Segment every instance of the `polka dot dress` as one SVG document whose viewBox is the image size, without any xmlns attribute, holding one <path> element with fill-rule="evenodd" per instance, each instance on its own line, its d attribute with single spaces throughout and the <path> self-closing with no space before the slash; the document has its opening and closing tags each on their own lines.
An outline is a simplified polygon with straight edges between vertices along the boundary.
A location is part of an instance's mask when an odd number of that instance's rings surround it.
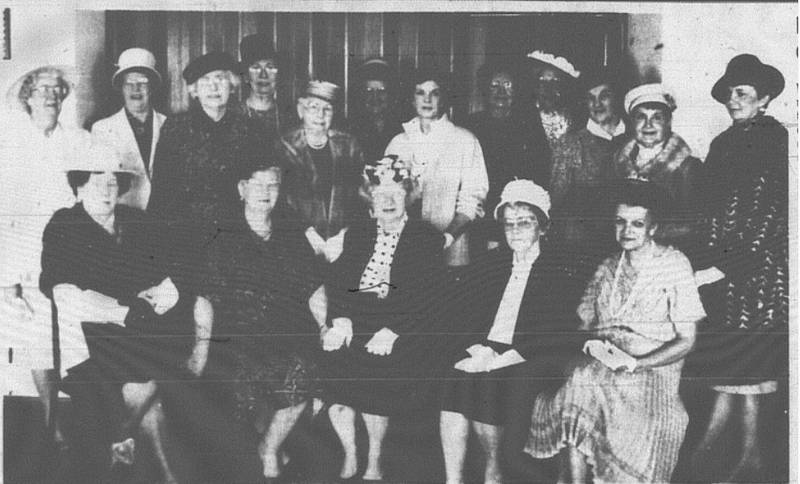
<svg viewBox="0 0 800 484">
<path fill-rule="evenodd" d="M 378 298 L 384 299 L 388 294 L 390 286 L 390 279 L 391 265 L 405 222 L 398 231 L 387 232 L 379 226 L 373 254 L 366 266 L 359 283 L 359 290 L 362 292 L 373 292 L 377 294 Z"/>
</svg>

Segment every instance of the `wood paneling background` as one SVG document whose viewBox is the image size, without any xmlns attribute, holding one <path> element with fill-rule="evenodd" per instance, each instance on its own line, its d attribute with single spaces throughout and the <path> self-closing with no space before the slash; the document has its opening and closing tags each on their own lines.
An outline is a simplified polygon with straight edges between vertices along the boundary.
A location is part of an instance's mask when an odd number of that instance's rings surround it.
<svg viewBox="0 0 800 484">
<path fill-rule="evenodd" d="M 368 58 L 382 56 L 398 67 L 398 71 L 407 75 L 418 67 L 437 68 L 451 73 L 454 85 L 452 115 L 457 120 L 481 107 L 481 99 L 475 84 L 475 73 L 489 56 L 507 56 L 520 59 L 531 50 L 542 49 L 567 57 L 582 71 L 590 73 L 605 65 L 624 67 L 626 15 L 620 14 L 520 14 L 508 15 L 420 13 L 204 12 L 153 12 L 109 11 L 107 15 L 106 38 L 106 55 L 109 78 L 113 71 L 113 63 L 122 50 L 135 46 L 149 48 L 156 56 L 166 86 L 156 98 L 158 107 L 168 112 L 177 112 L 187 109 L 188 97 L 181 73 L 190 60 L 211 50 L 225 50 L 238 59 L 240 39 L 247 34 L 261 32 L 273 38 L 277 49 L 285 59 L 280 71 L 278 93 L 281 105 L 293 105 L 307 78 L 329 79 L 345 88 L 345 115 L 354 69 Z M 119 108 L 119 101 L 109 87 L 103 94 L 105 101 L 101 117 Z"/>
</svg>

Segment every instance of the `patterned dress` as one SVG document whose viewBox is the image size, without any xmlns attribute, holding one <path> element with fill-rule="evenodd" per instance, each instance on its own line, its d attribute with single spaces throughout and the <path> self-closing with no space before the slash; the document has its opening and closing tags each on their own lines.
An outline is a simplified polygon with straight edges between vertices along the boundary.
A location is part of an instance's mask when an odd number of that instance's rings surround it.
<svg viewBox="0 0 800 484">
<path fill-rule="evenodd" d="M 632 372 L 615 372 L 591 357 L 583 356 L 577 361 L 565 385 L 553 396 L 539 396 L 533 408 L 531 430 L 526 452 L 537 458 L 551 457 L 570 444 L 586 456 L 594 474 L 594 482 L 669 482 L 689 419 L 678 393 L 683 360 L 666 365 Z M 676 324 L 693 324 L 705 316 L 695 285 L 690 264 L 682 253 L 670 247 L 656 246 L 654 255 L 637 271 L 618 255 L 610 258 L 601 264 L 586 291 L 578 311 L 585 331 L 614 326 L 627 326 L 631 330 L 626 337 L 611 341 L 630 355 L 639 356 L 652 352 L 677 336 Z"/>
</svg>

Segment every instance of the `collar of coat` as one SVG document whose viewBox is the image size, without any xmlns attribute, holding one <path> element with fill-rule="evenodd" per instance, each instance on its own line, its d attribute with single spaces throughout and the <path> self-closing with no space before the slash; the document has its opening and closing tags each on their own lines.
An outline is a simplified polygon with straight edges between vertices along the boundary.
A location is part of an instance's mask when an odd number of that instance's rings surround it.
<svg viewBox="0 0 800 484">
<path fill-rule="evenodd" d="M 445 112 L 439 119 L 432 121 L 430 127 L 431 127 L 430 134 L 449 129 L 454 125 L 449 119 L 447 114 Z M 423 134 L 420 125 L 420 118 L 417 116 L 402 125 L 405 132 L 410 136 L 422 136 Z"/>
<path fill-rule="evenodd" d="M 616 165 L 620 168 L 624 167 L 628 175 L 635 175 L 641 173 L 646 173 L 655 167 L 661 167 L 668 171 L 672 171 L 680 167 L 687 158 L 691 156 L 691 150 L 687 144 L 679 135 L 673 133 L 665 144 L 662 150 L 655 157 L 640 168 L 637 168 L 636 164 L 639 148 L 634 137 L 621 148 L 616 158 Z"/>
</svg>

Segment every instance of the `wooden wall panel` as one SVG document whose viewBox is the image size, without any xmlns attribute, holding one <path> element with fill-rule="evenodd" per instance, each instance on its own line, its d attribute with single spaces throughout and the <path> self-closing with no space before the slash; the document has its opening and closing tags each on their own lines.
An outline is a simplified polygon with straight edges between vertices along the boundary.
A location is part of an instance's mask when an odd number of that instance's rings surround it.
<svg viewBox="0 0 800 484">
<path fill-rule="evenodd" d="M 298 92 L 302 89 L 309 75 L 310 26 L 312 13 L 277 13 L 277 50 L 285 54 L 290 69 L 283 69 L 280 74 L 284 77 L 282 83 L 290 90 L 286 94 L 289 100 L 296 99 Z"/>
</svg>

